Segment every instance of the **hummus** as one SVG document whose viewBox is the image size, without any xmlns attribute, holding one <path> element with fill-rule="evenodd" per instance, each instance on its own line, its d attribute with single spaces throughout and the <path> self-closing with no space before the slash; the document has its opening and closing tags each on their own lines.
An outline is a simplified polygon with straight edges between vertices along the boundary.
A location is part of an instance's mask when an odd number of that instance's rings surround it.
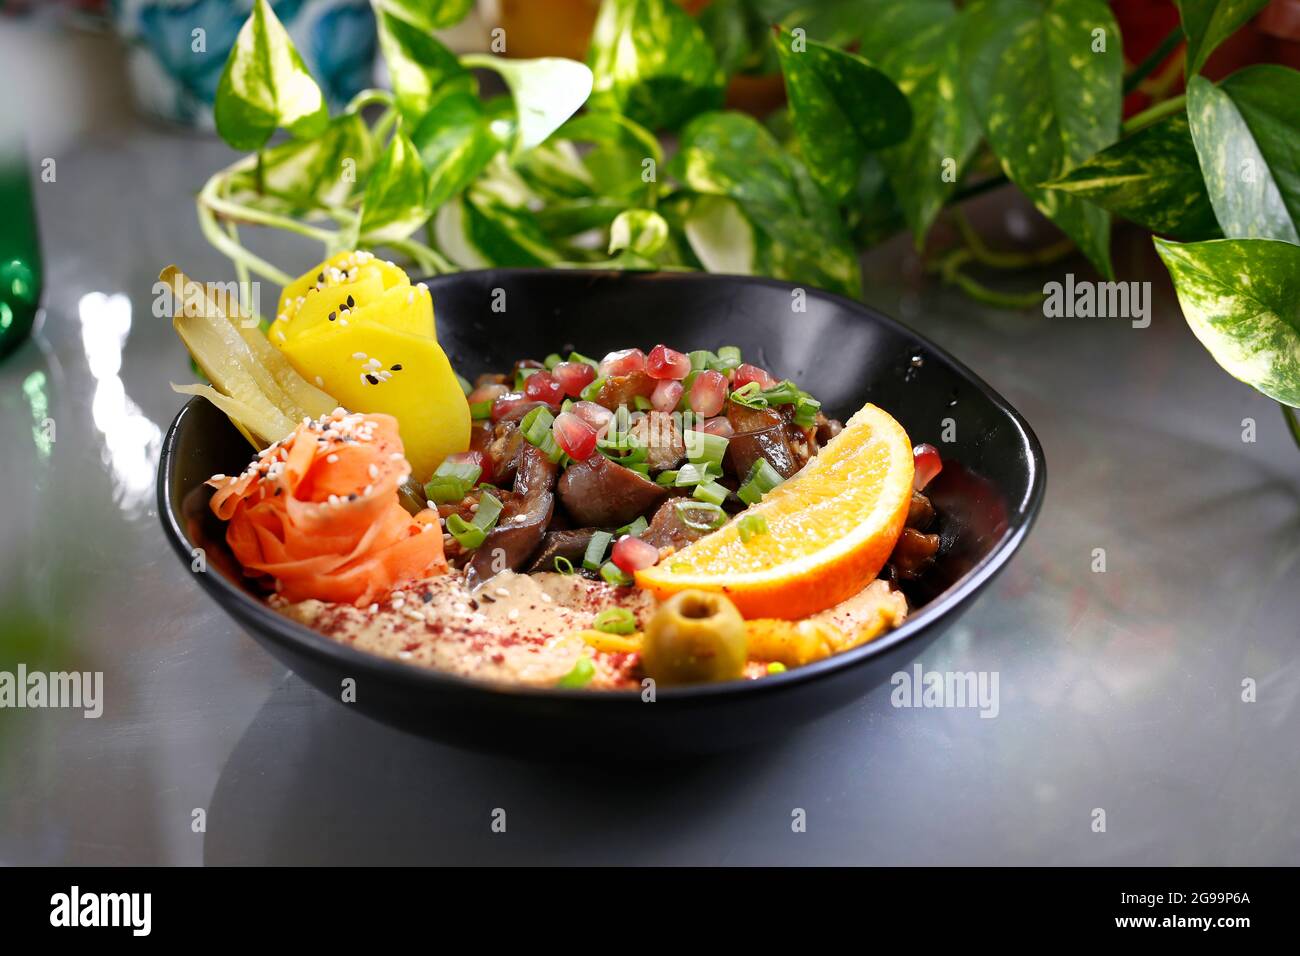
<svg viewBox="0 0 1300 956">
<path fill-rule="evenodd" d="M 620 606 L 634 613 L 639 631 L 648 623 L 657 603 L 649 593 L 632 588 L 618 588 L 577 575 L 499 573 L 472 595 L 461 572 L 453 571 L 392 594 L 383 602 L 363 607 L 310 600 L 294 603 L 272 599 L 277 610 L 334 640 L 380 656 L 460 675 L 499 683 L 551 686 L 570 672 L 583 654 L 591 657 L 596 670 L 590 688 L 613 689 L 639 687 L 638 653 L 595 650 L 581 636 L 601 610 Z M 877 580 L 841 604 L 812 616 L 809 620 L 830 623 L 849 634 L 868 628 L 879 631 L 882 622 L 901 623 L 906 611 L 905 597 Z M 747 666 L 747 677 L 759 677 L 767 673 L 766 661 L 751 661 Z"/>
</svg>

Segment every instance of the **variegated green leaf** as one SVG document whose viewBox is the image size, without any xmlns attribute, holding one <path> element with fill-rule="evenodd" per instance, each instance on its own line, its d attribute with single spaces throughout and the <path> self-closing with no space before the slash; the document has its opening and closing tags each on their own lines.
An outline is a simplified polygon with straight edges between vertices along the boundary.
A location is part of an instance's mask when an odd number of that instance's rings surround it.
<svg viewBox="0 0 1300 956">
<path fill-rule="evenodd" d="M 462 67 L 455 55 L 430 33 L 384 10 L 376 10 L 379 43 L 399 109 L 406 121 L 413 128 L 420 122 L 436 99 L 452 88 L 475 92 L 478 86 L 472 75 Z"/>
<path fill-rule="evenodd" d="M 296 138 L 308 138 L 320 134 L 328 124 L 328 110 L 323 94 L 307 69 L 292 41 L 267 0 L 255 0 L 250 16 L 241 28 L 226 61 L 215 96 L 214 117 L 218 133 L 233 148 L 247 150 L 261 149 L 277 128 L 288 129 Z"/>
<path fill-rule="evenodd" d="M 671 0 L 604 0 L 594 26 L 587 61 L 595 76 L 591 108 L 619 112 L 652 129 L 675 128 L 695 114 L 722 106 L 725 76 L 708 41 L 697 22 Z"/>
<path fill-rule="evenodd" d="M 801 162 L 784 152 L 768 130 L 748 115 L 732 112 L 716 112 L 698 115 L 682 131 L 680 149 L 669 164 L 670 173 L 694 193 L 727 197 L 737 202 L 754 230 L 756 271 L 792 281 L 799 281 L 855 296 L 861 293 L 860 265 L 838 209 L 828 202 Z"/>
<path fill-rule="evenodd" d="M 1186 116 L 1180 113 L 1153 124 L 1111 146 L 1071 170 L 1067 175 L 1044 185 L 1094 202 L 1111 212 L 1154 232 L 1189 240 L 1213 238 L 1220 234 L 1201 172 Z"/>
<path fill-rule="evenodd" d="M 491 113 L 474 94 L 454 88 L 439 98 L 433 105 L 412 135 L 412 142 L 429 174 L 428 207 L 434 210 L 463 190 L 480 175 L 490 162 L 504 147 L 512 124 Z"/>
<path fill-rule="evenodd" d="M 1187 97 L 1191 131 L 1211 202 L 1225 236 L 1232 238 L 1274 238 L 1300 243 L 1300 152 L 1297 148 L 1297 132 L 1300 128 L 1300 72 L 1272 64 L 1245 68 L 1216 86 L 1198 75 L 1189 82 Z"/>
<path fill-rule="evenodd" d="M 879 154 L 897 200 L 919 247 L 936 216 L 957 185 L 958 176 L 980 141 L 979 121 L 963 89 L 960 64 L 960 48 L 965 22 L 950 0 L 890 0 L 860 19 L 862 51 L 892 78 L 910 102 L 913 116 L 912 132 L 906 141 Z"/>
<path fill-rule="evenodd" d="M 805 35 L 781 30 L 774 36 L 790 106 L 790 117 L 799 142 L 800 150 L 816 183 L 835 201 L 841 201 L 854 186 L 857 172 L 868 151 L 897 144 L 908 136 L 912 122 L 911 109 L 905 96 L 886 75 L 859 56 L 809 40 Z"/>
<path fill-rule="evenodd" d="M 1111 276 L 1108 214 L 1101 207 L 1058 190 L 1047 190 L 1040 187 L 1114 142 L 1119 133 L 1123 60 L 1119 29 L 1109 8 L 1102 0 L 987 0 L 969 8 L 963 44 L 963 71 L 970 99 L 1003 169 L 1044 214 L 1074 240 L 1103 275 Z"/>
<path fill-rule="evenodd" d="M 517 131 L 511 153 L 517 158 L 521 153 L 542 143 L 586 102 L 592 90 L 593 77 L 589 67 L 576 61 L 558 57 L 513 60 L 485 54 L 472 54 L 461 58 L 464 65 L 491 69 L 499 73 L 511 91 L 517 113 Z"/>
<path fill-rule="evenodd" d="M 474 5 L 474 0 L 370 0 L 376 10 L 386 10 L 426 32 L 443 29 L 453 26 L 465 18 Z"/>
<path fill-rule="evenodd" d="M 1228 37 L 1268 4 L 1269 0 L 1175 0 L 1181 15 L 1183 32 L 1187 39 L 1186 76 L 1190 77 L 1198 73 L 1212 52 Z"/>
<path fill-rule="evenodd" d="M 623 212 L 611 224 L 608 251 L 610 255 L 626 251 L 651 259 L 657 256 L 669 240 L 669 225 L 659 213 L 646 209 L 631 209 Z"/>
<path fill-rule="evenodd" d="M 1194 333 L 1224 370 L 1268 396 L 1287 405 L 1300 408 L 1300 246 L 1272 239 L 1230 239 L 1184 244 L 1155 239 L 1155 245 L 1173 279 L 1186 320 Z"/>
<path fill-rule="evenodd" d="M 418 152 L 404 131 L 399 126 L 376 164 L 367 185 L 359 225 L 359 236 L 370 244 L 405 239 L 428 219 L 430 211 L 426 205 L 427 175 Z"/>
<path fill-rule="evenodd" d="M 346 113 L 333 119 L 324 133 L 312 139 L 300 140 L 291 139 L 265 150 L 258 166 L 241 171 L 232 178 L 233 189 L 257 196 L 258 208 L 268 211 L 299 214 L 309 213 L 321 207 L 344 205 L 367 179 L 376 157 L 377 149 L 370 131 L 363 118 L 355 113 Z"/>
</svg>

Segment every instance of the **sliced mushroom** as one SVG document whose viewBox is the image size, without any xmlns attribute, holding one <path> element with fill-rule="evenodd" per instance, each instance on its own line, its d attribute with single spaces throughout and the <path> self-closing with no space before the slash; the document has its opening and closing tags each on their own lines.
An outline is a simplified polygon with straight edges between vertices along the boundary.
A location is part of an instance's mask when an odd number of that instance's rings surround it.
<svg viewBox="0 0 1300 956">
<path fill-rule="evenodd" d="M 668 491 L 653 481 L 625 467 L 614 463 L 598 453 L 585 460 L 571 465 L 560 478 L 558 485 L 559 496 L 570 516 L 581 526 L 616 527 L 629 523 L 638 516 L 658 506 L 668 495 Z"/>
<path fill-rule="evenodd" d="M 520 450 L 514 492 L 507 497 L 497 524 L 477 549 L 466 568 L 466 584 L 472 591 L 503 570 L 518 570 L 526 565 L 541 543 L 554 509 L 553 489 L 559 469 L 541 450 L 526 442 Z"/>
</svg>

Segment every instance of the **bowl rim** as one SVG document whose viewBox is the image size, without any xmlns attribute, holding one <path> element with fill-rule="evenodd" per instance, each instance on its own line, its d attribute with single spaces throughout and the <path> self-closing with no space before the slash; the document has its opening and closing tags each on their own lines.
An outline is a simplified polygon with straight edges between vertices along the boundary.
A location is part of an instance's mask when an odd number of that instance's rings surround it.
<svg viewBox="0 0 1300 956">
<path fill-rule="evenodd" d="M 1019 549 L 1038 517 L 1045 493 L 1046 461 L 1040 442 L 1026 420 L 1005 398 L 955 357 L 912 328 L 859 301 L 831 292 L 767 277 L 695 272 L 630 272 L 595 269 L 501 268 L 464 271 L 423 279 L 429 286 L 505 275 L 517 279 L 565 277 L 577 282 L 605 279 L 633 284 L 648 281 L 696 282 L 735 281 L 787 290 L 803 288 L 808 296 L 823 299 L 899 333 L 927 352 L 927 358 L 943 361 L 978 390 L 1014 427 L 1022 444 L 1029 473 L 1026 492 L 1020 502 L 1007 502 L 1015 519 L 993 549 L 963 575 L 893 631 L 857 647 L 810 664 L 756 680 L 748 679 L 656 689 L 655 699 L 683 701 L 724 696 L 775 693 L 861 665 L 912 639 L 977 595 Z M 420 690 L 481 693 L 542 701 L 590 701 L 592 706 L 641 702 L 641 689 L 611 690 L 566 689 L 503 684 L 396 661 L 337 642 L 281 614 L 228 580 L 223 573 L 196 573 L 201 587 L 245 629 L 254 620 L 260 632 L 323 664 L 415 684 Z M 191 565 L 193 545 L 177 518 L 180 503 L 172 497 L 170 479 L 177 445 L 189 414 L 206 399 L 196 396 L 185 403 L 174 417 L 161 446 L 157 472 L 157 506 L 164 533 L 184 565 Z M 230 600 L 241 608 L 241 614 L 230 609 Z"/>
</svg>

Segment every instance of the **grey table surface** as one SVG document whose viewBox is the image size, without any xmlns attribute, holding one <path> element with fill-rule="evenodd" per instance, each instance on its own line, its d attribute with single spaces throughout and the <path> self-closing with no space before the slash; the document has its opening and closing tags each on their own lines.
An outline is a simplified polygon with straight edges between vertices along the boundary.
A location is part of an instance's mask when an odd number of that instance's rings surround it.
<svg viewBox="0 0 1300 956">
<path fill-rule="evenodd" d="M 57 159 L 57 178 L 36 188 L 47 265 L 44 320 L 36 337 L 0 366 L 0 572 L 5 626 L 33 636 L 30 666 L 104 672 L 104 715 L 94 720 L 66 710 L 0 711 L 0 863 L 409 863 L 1292 864 L 1300 862 L 1300 650 L 1299 646 L 1300 460 L 1275 406 L 1222 372 L 1189 333 L 1149 242 L 1128 232 L 1115 239 L 1120 279 L 1153 281 L 1153 322 L 1140 330 L 1121 320 L 1056 318 L 986 310 L 923 276 L 903 240 L 867 257 L 867 302 L 903 319 L 958 356 L 1023 411 L 1045 446 L 1049 477 L 1044 512 L 1022 552 L 986 594 L 919 661 L 926 670 L 997 673 L 1000 710 L 894 708 L 889 685 L 759 751 L 683 766 L 559 766 L 457 751 L 380 725 L 315 692 L 265 654 L 200 592 L 163 540 L 152 501 L 159 440 L 182 401 L 166 384 L 189 377 L 185 351 L 153 308 L 155 275 L 169 261 L 202 278 L 229 278 L 229 266 L 198 234 L 191 196 L 230 153 L 212 138 L 140 123 L 115 97 L 88 88 L 68 94 L 112 104 L 70 135 L 35 127 L 36 153 Z M 258 248 L 286 265 L 309 267 L 315 249 L 271 240 Z M 56 423 L 55 441 L 43 452 L 36 436 L 45 417 Z M 491 832 L 493 809 L 507 810 L 507 832 Z M 806 832 L 791 829 L 795 808 L 806 812 Z M 1242 441 L 1246 419 L 1255 421 L 1255 442 Z"/>
</svg>

